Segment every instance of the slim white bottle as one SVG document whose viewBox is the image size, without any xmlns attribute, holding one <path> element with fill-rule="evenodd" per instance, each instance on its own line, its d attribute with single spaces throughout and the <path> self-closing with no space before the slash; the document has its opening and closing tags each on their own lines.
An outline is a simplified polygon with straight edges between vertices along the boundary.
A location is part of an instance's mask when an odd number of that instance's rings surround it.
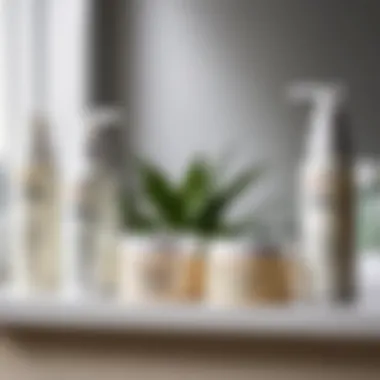
<svg viewBox="0 0 380 380">
<path fill-rule="evenodd" d="M 29 159 L 26 169 L 26 176 L 24 184 L 25 226 L 25 264 L 27 293 L 49 293 L 53 291 L 57 291 L 60 284 L 61 259 L 60 254 L 60 212 L 59 179 L 47 122 L 42 118 L 36 117 L 32 124 L 31 147 Z"/>
<path fill-rule="evenodd" d="M 344 302 L 352 300 L 354 296 L 354 211 L 353 186 L 352 147 L 347 113 L 345 109 L 345 96 L 343 88 L 335 84 L 313 83 L 301 83 L 291 88 L 291 96 L 296 100 L 311 100 L 313 104 L 307 149 L 301 172 L 301 256 L 303 260 L 303 282 L 300 286 L 302 299 L 320 303 Z"/>
</svg>

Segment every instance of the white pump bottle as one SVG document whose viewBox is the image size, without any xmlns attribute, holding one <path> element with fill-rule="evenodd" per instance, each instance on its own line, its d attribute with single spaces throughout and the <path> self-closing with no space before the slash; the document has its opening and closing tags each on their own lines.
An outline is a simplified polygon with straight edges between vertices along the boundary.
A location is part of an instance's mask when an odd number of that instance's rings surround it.
<svg viewBox="0 0 380 380">
<path fill-rule="evenodd" d="M 353 191 L 352 146 L 347 114 L 345 110 L 345 100 L 346 96 L 344 88 L 336 84 L 330 83 L 311 83 L 301 82 L 291 87 L 290 95 L 293 100 L 300 101 L 310 100 L 313 106 L 310 123 L 307 149 L 301 172 L 301 256 L 303 260 L 305 272 L 302 288 L 302 298 L 308 301 L 326 303 L 351 301 L 354 295 L 354 212 Z"/>
</svg>

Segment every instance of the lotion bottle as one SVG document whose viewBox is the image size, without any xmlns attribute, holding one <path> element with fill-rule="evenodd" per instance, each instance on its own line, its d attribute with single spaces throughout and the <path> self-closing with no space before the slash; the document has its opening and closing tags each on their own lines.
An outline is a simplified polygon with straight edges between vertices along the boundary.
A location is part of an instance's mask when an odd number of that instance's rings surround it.
<svg viewBox="0 0 380 380">
<path fill-rule="evenodd" d="M 292 99 L 298 102 L 305 101 L 311 101 L 312 107 L 306 153 L 301 171 L 301 195 L 300 199 L 301 229 L 301 257 L 303 269 L 302 284 L 300 284 L 301 298 L 308 301 L 322 303 L 344 302 L 351 301 L 354 296 L 354 214 L 352 148 L 349 120 L 345 102 L 346 95 L 343 87 L 332 83 L 305 83 L 301 82 L 291 87 L 290 94 Z"/>
</svg>

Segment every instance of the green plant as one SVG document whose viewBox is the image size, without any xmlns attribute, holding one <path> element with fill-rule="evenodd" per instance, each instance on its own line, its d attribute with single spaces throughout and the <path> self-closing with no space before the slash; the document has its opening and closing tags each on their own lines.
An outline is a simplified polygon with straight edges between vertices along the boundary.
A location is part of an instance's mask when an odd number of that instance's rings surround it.
<svg viewBox="0 0 380 380">
<path fill-rule="evenodd" d="M 258 166 L 252 167 L 239 173 L 226 184 L 220 184 L 220 173 L 215 166 L 203 159 L 195 158 L 189 165 L 184 175 L 178 183 L 173 182 L 165 172 L 155 165 L 146 161 L 139 161 L 138 170 L 141 188 L 139 192 L 140 196 L 132 199 L 124 194 L 123 207 L 124 225 L 128 228 L 149 231 L 153 231 L 158 229 L 190 233 L 206 236 L 221 235 L 234 235 L 258 226 L 258 221 L 254 218 L 250 217 L 245 220 L 232 224 L 227 222 L 226 213 L 241 194 L 260 179 L 263 173 L 263 168 Z"/>
</svg>

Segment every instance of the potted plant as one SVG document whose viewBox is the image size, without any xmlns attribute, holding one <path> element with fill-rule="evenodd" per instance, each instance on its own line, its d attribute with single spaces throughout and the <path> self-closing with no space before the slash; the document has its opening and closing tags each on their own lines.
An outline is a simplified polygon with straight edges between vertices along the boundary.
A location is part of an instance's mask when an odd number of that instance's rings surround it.
<svg viewBox="0 0 380 380">
<path fill-rule="evenodd" d="M 170 251 L 175 253 L 177 277 L 173 279 L 180 296 L 189 299 L 199 299 L 203 290 L 203 266 L 204 260 L 202 254 L 205 250 L 205 242 L 223 237 L 232 237 L 251 230 L 259 225 L 257 218 L 249 218 L 243 221 L 232 223 L 228 221 L 227 212 L 242 193 L 261 178 L 263 171 L 262 167 L 258 166 L 250 167 L 240 172 L 228 181 L 222 181 L 221 174 L 216 165 L 201 158 L 195 158 L 188 166 L 183 177 L 177 182 L 173 181 L 161 168 L 147 161 L 139 161 L 138 169 L 140 192 L 123 194 L 122 207 L 123 225 L 129 233 L 125 249 L 128 253 L 129 268 L 135 264 L 133 271 L 134 284 L 129 284 L 129 289 L 139 289 L 139 295 L 144 293 L 143 289 L 149 281 L 145 279 L 140 284 L 136 284 L 136 273 L 145 266 L 141 273 L 146 273 L 146 267 L 152 266 L 152 240 L 157 239 L 158 245 L 157 252 Z M 158 239 L 157 234 L 170 235 L 172 243 L 163 248 L 162 235 Z M 139 248 L 150 246 L 149 250 L 134 249 L 137 238 Z M 166 274 L 155 276 L 168 278 L 168 271 Z M 167 259 L 169 255 L 161 256 Z M 131 298 L 138 298 L 136 294 Z"/>
</svg>

